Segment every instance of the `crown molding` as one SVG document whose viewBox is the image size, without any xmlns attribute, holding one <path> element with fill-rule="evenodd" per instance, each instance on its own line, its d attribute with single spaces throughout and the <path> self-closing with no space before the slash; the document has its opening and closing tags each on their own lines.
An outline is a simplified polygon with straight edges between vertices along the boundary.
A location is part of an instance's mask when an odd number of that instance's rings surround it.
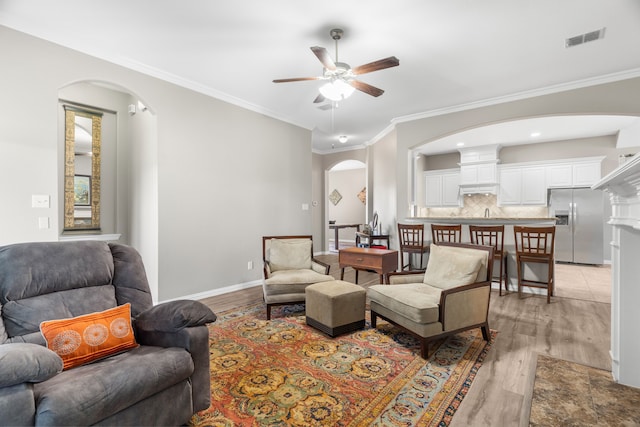
<svg viewBox="0 0 640 427">
<path fill-rule="evenodd" d="M 427 118 L 484 107 L 541 96 L 603 84 L 640 77 L 640 68 L 637 68 L 624 71 L 550 86 L 482 100 L 469 103 L 456 105 L 409 115 L 397 117 L 392 119 L 390 123 L 395 124 Z"/>
</svg>

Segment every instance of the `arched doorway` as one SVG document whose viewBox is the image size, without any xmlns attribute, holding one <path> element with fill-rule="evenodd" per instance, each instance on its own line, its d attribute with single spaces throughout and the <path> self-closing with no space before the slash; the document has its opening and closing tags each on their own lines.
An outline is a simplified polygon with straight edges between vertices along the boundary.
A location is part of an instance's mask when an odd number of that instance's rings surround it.
<svg viewBox="0 0 640 427">
<path fill-rule="evenodd" d="M 325 177 L 326 203 L 326 216 L 328 220 L 326 238 L 326 247 L 331 252 L 336 252 L 340 246 L 354 246 L 356 226 L 366 223 L 367 201 L 367 190 L 366 186 L 367 176 L 366 164 L 357 160 L 346 160 L 338 163 L 326 171 Z"/>
<path fill-rule="evenodd" d="M 81 81 L 71 83 L 59 89 L 58 96 L 60 106 L 59 167 L 59 194 L 64 196 L 64 128 L 65 114 L 63 104 L 72 105 L 76 107 L 102 111 L 106 117 L 101 149 L 100 190 L 101 197 L 100 212 L 101 224 L 99 233 L 88 234 L 62 235 L 60 239 L 81 239 L 114 240 L 135 247 L 142 256 L 154 301 L 158 301 L 158 237 L 157 118 L 151 107 L 147 105 L 141 97 L 126 88 L 112 82 Z M 61 200 L 60 206 L 65 206 Z"/>
</svg>

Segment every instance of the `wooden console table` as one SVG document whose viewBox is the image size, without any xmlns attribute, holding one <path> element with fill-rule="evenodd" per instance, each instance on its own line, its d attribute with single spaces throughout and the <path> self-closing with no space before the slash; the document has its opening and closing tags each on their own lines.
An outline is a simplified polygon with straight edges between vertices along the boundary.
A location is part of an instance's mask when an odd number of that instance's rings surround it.
<svg viewBox="0 0 640 427">
<path fill-rule="evenodd" d="M 359 247 L 342 249 L 339 252 L 339 266 L 341 269 L 341 280 L 344 280 L 344 271 L 345 267 L 352 267 L 355 271 L 355 283 L 357 284 L 359 270 L 367 270 L 374 271 L 380 275 L 380 284 L 384 283 L 387 274 L 396 271 L 398 267 L 398 252 L 394 250 L 379 249 L 373 248 L 360 248 Z"/>
<path fill-rule="evenodd" d="M 339 250 L 339 230 L 342 228 L 356 228 L 357 231 L 360 231 L 360 224 L 331 224 L 330 223 L 329 228 L 334 230 L 335 232 L 335 239 L 334 248 L 335 250 Z"/>
</svg>

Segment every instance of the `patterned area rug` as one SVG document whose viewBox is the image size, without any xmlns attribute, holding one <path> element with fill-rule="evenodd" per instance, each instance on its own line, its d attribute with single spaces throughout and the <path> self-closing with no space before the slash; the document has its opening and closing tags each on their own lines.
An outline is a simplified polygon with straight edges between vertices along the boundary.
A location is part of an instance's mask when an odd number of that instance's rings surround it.
<svg viewBox="0 0 640 427">
<path fill-rule="evenodd" d="M 218 314 L 218 320 L 210 326 L 211 378 L 212 407 L 192 417 L 191 425 L 204 426 L 446 426 L 466 394 L 491 344 L 484 341 L 479 330 L 468 331 L 443 340 L 426 362 L 419 355 L 419 344 L 415 339 L 381 320 L 377 330 L 371 329 L 368 319 L 366 329 L 338 337 L 333 339 L 306 325 L 303 306 L 286 307 L 274 310 L 271 321 L 266 321 L 263 303 L 241 309 Z M 491 330 L 492 343 L 496 332 Z"/>
</svg>

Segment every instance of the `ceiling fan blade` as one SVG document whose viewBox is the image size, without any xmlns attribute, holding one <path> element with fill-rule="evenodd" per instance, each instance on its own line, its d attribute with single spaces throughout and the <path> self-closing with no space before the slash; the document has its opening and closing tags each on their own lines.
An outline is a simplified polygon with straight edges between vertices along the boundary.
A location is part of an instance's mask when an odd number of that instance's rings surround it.
<svg viewBox="0 0 640 427">
<path fill-rule="evenodd" d="M 277 79 L 272 81 L 275 83 L 294 82 L 300 81 L 304 81 L 319 80 L 323 78 L 321 77 L 302 77 L 300 78 L 295 78 Z"/>
<path fill-rule="evenodd" d="M 375 97 L 377 97 L 383 94 L 384 90 L 378 88 L 363 82 L 356 80 L 351 80 L 347 82 L 356 89 Z"/>
<path fill-rule="evenodd" d="M 310 48 L 326 69 L 332 71 L 336 70 L 336 66 L 333 60 L 330 56 L 328 52 L 325 48 L 315 46 Z"/>
<path fill-rule="evenodd" d="M 353 74 L 359 75 L 375 71 L 392 67 L 399 65 L 399 60 L 394 56 L 386 58 L 376 61 L 362 65 L 356 67 L 352 69 Z"/>
<path fill-rule="evenodd" d="M 317 94 L 319 95 L 314 99 L 313 103 L 320 103 L 324 101 L 325 101 L 326 98 L 321 94 Z"/>
</svg>

